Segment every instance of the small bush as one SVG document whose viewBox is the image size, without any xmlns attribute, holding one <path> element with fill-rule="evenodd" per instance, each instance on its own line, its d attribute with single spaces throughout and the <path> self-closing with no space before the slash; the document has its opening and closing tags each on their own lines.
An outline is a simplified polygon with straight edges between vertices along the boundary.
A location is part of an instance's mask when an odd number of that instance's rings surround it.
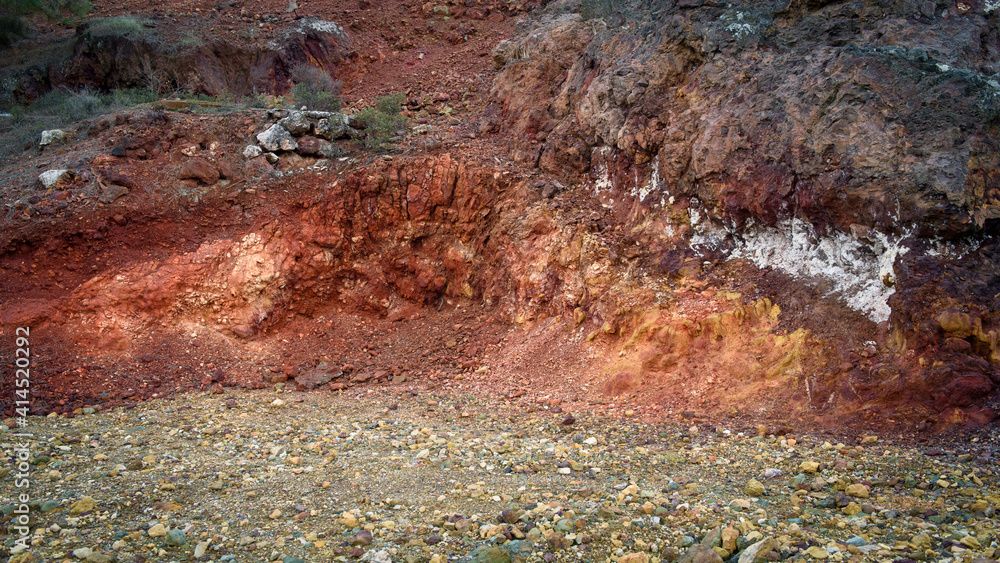
<svg viewBox="0 0 1000 563">
<path fill-rule="evenodd" d="M 97 116 L 117 112 L 137 105 L 158 100 L 156 93 L 146 89 L 126 89 L 113 91 L 107 94 L 98 94 L 92 91 L 72 92 L 61 88 L 49 92 L 31 104 L 26 106 L 15 104 L 10 108 L 11 118 L 0 122 L 0 159 L 19 153 L 24 147 L 36 145 L 41 131 L 48 129 L 62 128 L 74 123 Z"/>
<path fill-rule="evenodd" d="M 405 96 L 401 93 L 394 93 L 387 96 L 380 97 L 376 101 L 375 107 L 378 112 L 388 115 L 399 115 L 402 109 L 402 105 L 405 101 Z"/>
<path fill-rule="evenodd" d="M 405 130 L 407 125 L 407 119 L 401 115 L 402 103 L 406 98 L 401 94 L 397 93 L 378 98 L 373 106 L 366 107 L 358 114 L 357 118 L 359 125 L 364 131 L 363 143 L 366 147 L 373 150 L 380 150 L 385 142 L 391 137 Z"/>
<path fill-rule="evenodd" d="M 40 14 L 54 20 L 68 13 L 79 17 L 85 15 L 93 6 L 86 0 L 0 0 L 0 44 L 0 48 L 6 48 L 12 45 L 17 38 L 27 35 L 30 29 L 22 17 Z"/>
<path fill-rule="evenodd" d="M 296 107 L 305 107 L 310 110 L 321 111 L 338 111 L 342 108 L 342 103 L 339 97 L 335 93 L 321 90 L 317 91 L 304 84 L 296 84 L 292 89 L 292 94 L 293 102 Z"/>
<path fill-rule="evenodd" d="M 146 40 L 150 38 L 152 34 L 150 29 L 145 26 L 144 22 L 137 18 L 130 16 L 119 16 L 107 18 L 95 18 L 89 22 L 87 29 L 91 36 L 96 37 L 126 37 L 133 40 Z"/>
<path fill-rule="evenodd" d="M 327 72 L 320 68 L 305 64 L 294 67 L 289 76 L 292 81 L 297 84 L 304 84 L 320 90 L 335 91 L 339 91 L 340 83 L 332 79 Z"/>
<path fill-rule="evenodd" d="M 0 16 L 0 48 L 5 48 L 11 46 L 16 39 L 27 35 L 29 28 L 27 24 L 19 17 L 11 15 Z"/>
<path fill-rule="evenodd" d="M 86 91 L 75 93 L 64 90 L 58 89 L 49 92 L 38 99 L 26 109 L 29 116 L 41 119 L 49 120 L 53 123 L 66 124 L 88 118 L 96 114 L 103 105 L 101 98 L 92 92 Z"/>
<path fill-rule="evenodd" d="M 319 111 L 340 111 L 342 104 L 339 95 L 342 82 L 333 80 L 323 69 L 307 65 L 300 65 L 292 70 L 290 77 L 294 84 L 291 91 L 294 103 L 298 107 L 304 106 L 308 109 Z"/>
<path fill-rule="evenodd" d="M 275 96 L 268 94 L 264 94 L 254 91 L 248 98 L 246 103 L 249 108 L 261 109 L 278 107 L 281 105 Z"/>
</svg>

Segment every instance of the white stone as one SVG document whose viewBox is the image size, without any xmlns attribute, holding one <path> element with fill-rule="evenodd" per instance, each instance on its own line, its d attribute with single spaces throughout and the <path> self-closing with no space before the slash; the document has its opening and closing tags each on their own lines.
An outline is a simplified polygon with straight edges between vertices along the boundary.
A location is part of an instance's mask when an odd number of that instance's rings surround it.
<svg viewBox="0 0 1000 563">
<path fill-rule="evenodd" d="M 79 559 L 85 559 L 92 554 L 92 549 L 85 547 L 73 550 L 73 555 Z"/>
<path fill-rule="evenodd" d="M 204 556 L 207 550 L 209 543 L 208 541 L 200 541 L 196 546 L 194 552 L 194 557 L 197 558 Z"/>
<path fill-rule="evenodd" d="M 259 146 L 250 144 L 245 147 L 242 153 L 245 158 L 249 160 L 250 159 L 257 158 L 263 154 L 263 150 Z"/>
<path fill-rule="evenodd" d="M 41 133 L 40 146 L 46 146 L 60 140 L 64 139 L 66 135 L 65 131 L 58 129 L 46 130 Z"/>
<path fill-rule="evenodd" d="M 306 134 L 310 132 L 312 125 L 303 113 L 298 111 L 292 111 L 288 116 L 280 120 L 279 123 L 283 128 L 293 135 L 298 136 Z"/>
<path fill-rule="evenodd" d="M 371 549 L 362 556 L 361 561 L 367 561 L 371 563 L 392 563 L 391 557 L 387 551 L 383 550 L 376 551 Z"/>
<path fill-rule="evenodd" d="M 271 127 L 257 135 L 257 139 L 261 146 L 268 151 L 276 151 L 280 150 L 289 151 L 294 151 L 297 147 L 297 143 L 290 133 L 284 127 L 274 123 Z"/>
<path fill-rule="evenodd" d="M 823 278 L 833 283 L 831 294 L 841 297 L 848 306 L 864 313 L 875 322 L 883 322 L 889 319 L 890 309 L 887 300 L 895 291 L 891 285 L 894 281 L 893 264 L 896 258 L 908 251 L 898 240 L 892 241 L 884 234 L 873 231 L 866 241 L 841 232 L 833 232 L 826 236 L 819 236 L 808 222 L 795 219 L 778 224 L 774 229 L 749 226 L 735 237 L 736 247 L 730 257 L 748 259 L 759 267 L 772 267 L 801 278 Z"/>
<path fill-rule="evenodd" d="M 300 21 L 300 28 L 304 31 L 311 31 L 329 34 L 338 37 L 346 37 L 346 33 L 341 26 L 334 22 L 326 21 L 315 18 L 305 18 Z"/>
<path fill-rule="evenodd" d="M 55 186 L 59 181 L 69 170 L 64 169 L 55 169 L 46 171 L 39 175 L 39 181 L 43 186 L 44 188 L 49 189 Z"/>
</svg>

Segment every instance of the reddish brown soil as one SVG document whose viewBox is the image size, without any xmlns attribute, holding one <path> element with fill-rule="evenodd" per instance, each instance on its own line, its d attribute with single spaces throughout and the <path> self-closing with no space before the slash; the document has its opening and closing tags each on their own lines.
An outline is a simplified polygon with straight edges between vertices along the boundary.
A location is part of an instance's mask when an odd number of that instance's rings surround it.
<svg viewBox="0 0 1000 563">
<path fill-rule="evenodd" d="M 246 339 L 210 319 L 175 314 L 147 305 L 85 308 L 79 301 L 127 290 L 112 283 L 115 277 L 192 253 L 212 242 L 237 241 L 249 233 L 300 229 L 303 214 L 350 172 L 339 170 L 274 179 L 238 154 L 264 123 L 263 112 L 226 115 L 171 114 L 166 124 L 158 113 L 141 110 L 108 122 L 106 130 L 70 147 L 19 156 L 5 171 L 8 193 L 32 184 L 40 171 L 80 163 L 78 179 L 50 193 L 38 192 L 24 217 L 9 213 L 0 265 L 0 334 L 5 358 L 11 358 L 14 327 L 31 326 L 35 412 L 71 413 L 82 405 L 108 407 L 172 393 L 223 386 L 295 385 L 294 378 L 324 362 L 343 372 L 341 393 L 372 385 L 506 396 L 515 404 L 567 411 L 596 410 L 648 419 L 724 420 L 739 426 L 772 419 L 771 425 L 808 421 L 823 425 L 848 422 L 858 428 L 894 424 L 893 415 L 867 409 L 860 418 L 861 396 L 847 411 L 827 412 L 779 380 L 747 388 L 738 369 L 751 354 L 741 339 L 728 351 L 726 342 L 701 342 L 673 369 L 657 368 L 636 383 L 608 384 L 630 360 L 621 347 L 642 314 L 654 305 L 653 286 L 670 287 L 670 310 L 694 321 L 764 297 L 783 296 L 781 322 L 758 327 L 771 341 L 804 326 L 824 342 L 841 341 L 837 354 L 805 352 L 798 361 L 806 372 L 867 370 L 878 361 L 866 354 L 862 337 L 872 329 L 864 319 L 804 291 L 796 295 L 779 275 L 756 279 L 742 264 L 719 265 L 682 280 L 670 273 L 652 285 L 621 281 L 620 294 L 608 289 L 610 313 L 589 296 L 577 303 L 559 303 L 553 288 L 513 287 L 504 267 L 530 269 L 515 258 L 536 256 L 565 225 L 597 233 L 615 260 L 631 241 L 609 212 L 577 191 L 568 190 L 547 201 L 533 188 L 553 181 L 507 162 L 503 134 L 480 139 L 474 126 L 494 73 L 489 49 L 509 34 L 520 8 L 488 3 L 458 10 L 446 20 L 413 0 L 339 2 L 303 0 L 295 13 L 286 15 L 287 2 L 275 0 L 96 3 L 96 15 L 160 14 L 176 38 L 193 29 L 237 35 L 253 27 L 263 32 L 256 40 L 265 42 L 278 23 L 309 14 L 344 24 L 359 57 L 342 68 L 346 102 L 357 108 L 381 93 L 404 91 L 411 98 L 438 97 L 435 107 L 450 106 L 455 113 L 421 119 L 434 127 L 428 136 L 410 137 L 391 158 L 355 151 L 351 165 L 373 169 L 397 159 L 447 155 L 475 166 L 483 177 L 509 177 L 507 192 L 492 201 L 494 214 L 483 213 L 473 250 L 495 260 L 480 272 L 473 298 L 448 290 L 432 292 L 424 282 L 394 281 L 409 300 L 387 310 L 371 305 L 376 296 L 325 300 L 318 292 L 288 299 L 273 319 L 258 324 Z M 177 182 L 174 171 L 186 142 L 235 167 L 235 181 L 193 198 L 183 192 L 201 190 L 193 181 Z M 129 195 L 112 205 L 98 203 L 84 188 L 107 169 L 136 180 Z M 126 335 L 108 319 L 137 312 L 160 320 Z M 442 215 L 423 252 L 432 258 L 443 252 L 447 229 L 455 227 Z M 125 138 L 147 150 L 144 158 L 107 156 Z M 655 344 L 640 344 L 634 362 L 646 362 Z M 857 321 L 831 327 L 823 318 L 846 318 Z M 520 302 L 535 303 L 530 315 L 519 313 Z M 3 396 L 0 405 L 9 415 L 12 398 Z M 920 413 L 906 413 L 908 423 L 920 423 Z M 510 225 L 523 229 L 520 239 L 508 233 Z M 380 193 L 383 204 L 399 193 Z M 838 309 L 816 315 L 816 306 Z"/>
<path fill-rule="evenodd" d="M 490 0 L 458 3 L 426 3 L 410 0 L 366 1 L 301 0 L 295 12 L 288 12 L 289 4 L 286 0 L 250 0 L 223 2 L 208 0 L 181 0 L 166 2 L 141 0 L 118 3 L 95 2 L 94 14 L 103 17 L 131 14 L 163 17 L 167 23 L 159 29 L 166 40 L 181 38 L 190 33 L 207 36 L 229 35 L 233 41 L 265 44 L 290 21 L 307 16 L 339 23 L 348 33 L 357 57 L 340 68 L 337 78 L 343 81 L 345 101 L 350 105 L 362 105 L 376 96 L 401 91 L 409 96 L 448 94 L 455 109 L 461 109 L 462 101 L 479 98 L 488 91 L 494 74 L 490 51 L 500 41 L 509 36 L 518 15 L 523 14 L 530 2 L 512 4 Z M 449 6 L 448 16 L 432 11 L 436 5 Z"/>
</svg>

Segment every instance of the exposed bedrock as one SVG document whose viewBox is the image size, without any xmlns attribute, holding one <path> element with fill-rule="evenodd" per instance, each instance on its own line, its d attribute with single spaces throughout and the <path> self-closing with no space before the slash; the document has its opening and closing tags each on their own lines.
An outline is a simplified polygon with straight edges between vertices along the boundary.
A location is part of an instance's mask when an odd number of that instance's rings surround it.
<svg viewBox="0 0 1000 563">
<path fill-rule="evenodd" d="M 505 131 L 515 160 L 583 185 L 634 234 L 647 241 L 646 254 L 662 254 L 664 248 L 692 249 L 708 259 L 742 258 L 763 269 L 779 269 L 884 325 L 871 336 L 895 352 L 880 374 L 864 374 L 865 384 L 892 403 L 921 402 L 919 395 L 933 394 L 936 411 L 987 404 L 996 395 L 998 286 L 995 236 L 1000 215 L 1000 14 L 993 2 L 721 2 L 682 0 L 654 2 L 614 2 L 581 10 L 576 2 L 556 2 L 521 22 L 512 38 L 495 47 L 494 62 L 501 70 L 492 90 L 494 101 L 480 124 L 483 131 Z"/>
<path fill-rule="evenodd" d="M 75 35 L 36 53 L 25 54 L 23 63 L 7 67 L 0 76 L 16 86 L 11 91 L 17 99 L 32 100 L 55 88 L 62 87 L 73 89 L 88 88 L 99 91 L 127 88 L 149 88 L 161 94 L 179 90 L 217 95 L 248 95 L 254 93 L 284 93 L 290 87 L 292 70 L 301 65 L 311 65 L 336 76 L 338 66 L 356 54 L 347 33 L 337 24 L 312 18 L 305 18 L 288 24 L 265 47 L 252 41 L 240 41 L 225 37 L 176 41 L 159 36 L 157 20 L 137 20 L 145 27 L 143 32 L 132 30 L 126 33 L 99 24 L 79 26 Z"/>
</svg>

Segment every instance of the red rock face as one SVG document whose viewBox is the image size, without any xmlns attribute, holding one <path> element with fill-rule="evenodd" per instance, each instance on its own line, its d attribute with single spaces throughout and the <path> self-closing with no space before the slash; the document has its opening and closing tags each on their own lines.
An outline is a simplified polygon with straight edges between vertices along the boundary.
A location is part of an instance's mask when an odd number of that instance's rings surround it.
<svg viewBox="0 0 1000 563">
<path fill-rule="evenodd" d="M 716 240 L 695 250 L 713 261 L 767 225 L 786 225 L 790 217 L 809 224 L 818 237 L 842 231 L 867 244 L 881 233 L 901 241 L 904 248 L 882 276 L 891 307 L 887 331 L 870 337 L 894 351 L 880 369 L 887 380 L 866 385 L 866 398 L 897 404 L 924 404 L 933 393 L 933 412 L 996 401 L 990 381 L 999 372 L 997 278 L 995 237 L 1000 208 L 1000 149 L 992 140 L 1000 127 L 1000 103 L 987 77 L 1000 70 L 1000 39 L 983 9 L 960 11 L 954 8 L 914 20 L 910 9 L 824 3 L 729 7 L 692 1 L 660 7 L 655 17 L 634 6 L 620 9 L 621 25 L 543 10 L 522 22 L 514 36 L 492 52 L 500 73 L 492 91 L 494 103 L 481 122 L 483 132 L 504 132 L 516 161 L 586 184 L 619 221 L 663 249 L 678 243 L 652 229 L 664 226 L 682 241 L 699 231 L 683 217 L 692 210 L 717 224 Z M 946 309 L 967 315 L 960 331 L 934 321 Z M 819 388 L 829 396 L 856 396 L 857 384 Z M 942 238 L 963 251 L 934 250 Z M 953 369 L 945 376 L 933 364 L 941 362 Z M 672 263 L 676 255 L 662 252 L 662 264 Z M 844 383 L 854 378 L 847 369 L 837 378 Z M 977 376 L 957 376 L 973 365 Z"/>
<path fill-rule="evenodd" d="M 282 321 L 275 313 L 285 308 L 310 309 L 331 298 L 365 309 L 384 311 L 383 301 L 394 297 L 425 304 L 446 296 L 464 295 L 490 275 L 491 269 L 482 270 L 482 249 L 467 238 L 490 227 L 482 212 L 510 185 L 508 179 L 487 169 L 472 169 L 446 155 L 436 158 L 398 160 L 355 171 L 326 188 L 325 194 L 301 211 L 294 230 L 275 224 L 234 239 L 204 243 L 193 252 L 91 279 L 76 292 L 73 300 L 92 315 L 112 312 L 151 323 L 163 317 L 200 315 L 199 311 L 225 306 L 232 333 L 245 339 L 261 327 Z M 208 182 L 218 179 L 218 172 L 202 159 L 185 159 L 180 175 Z M 283 291 L 283 287 L 295 286 L 295 292 Z"/>
<path fill-rule="evenodd" d="M 32 193 L 4 208 L 0 266 L 3 326 L 31 323 L 53 338 L 49 406 L 90 399 L 117 377 L 132 383 L 132 369 L 144 375 L 143 387 L 109 390 L 117 401 L 183 388 L 285 384 L 296 388 L 338 390 L 402 380 L 404 372 L 428 378 L 475 374 L 487 353 L 500 374 L 481 377 L 511 396 L 550 388 L 592 405 L 607 396 L 625 397 L 655 413 L 701 409 L 739 416 L 766 408 L 787 420 L 810 417 L 854 424 L 989 424 L 994 416 L 1000 372 L 996 230 L 998 186 L 997 99 L 987 78 L 999 70 L 1000 39 L 983 12 L 915 20 L 900 7 L 814 3 L 736 8 L 694 1 L 665 4 L 656 15 L 629 11 L 586 22 L 560 6 L 541 10 L 493 52 L 500 73 L 475 133 L 442 114 L 390 155 L 366 154 L 348 140 L 305 137 L 313 127 L 295 128 L 297 149 L 241 159 L 245 146 L 276 121 L 260 112 L 215 117 L 147 111 L 101 122 L 88 149 L 108 148 L 54 194 Z M 288 86 L 285 70 L 304 60 L 326 68 L 351 54 L 345 37 L 315 29 L 291 34 L 285 49 L 251 61 L 237 46 L 207 46 L 168 63 L 199 78 L 200 90 L 242 92 L 259 83 L 278 93 Z M 754 259 L 782 251 L 781 241 L 814 251 L 793 257 L 804 263 L 843 253 L 869 267 L 865 280 L 881 295 L 891 293 L 887 322 L 873 322 L 832 288 L 851 268 L 809 278 Z M 129 84 L 135 69 L 123 63 L 147 53 L 142 42 L 121 42 L 98 54 L 82 29 L 74 79 Z M 466 103 L 467 91 L 412 96 L 411 107 Z M 224 381 L 207 377 L 215 356 L 233 358 Z M 70 347 L 92 360 L 81 367 L 57 360 Z M 746 242 L 762 233 L 779 241 L 762 249 Z M 128 187 L 114 198 L 91 188 L 103 185 Z"/>
<path fill-rule="evenodd" d="M 521 25 L 521 32 L 495 49 L 494 58 L 503 69 L 494 87 L 495 111 L 483 124 L 486 129 L 513 131 L 512 140 L 535 142 L 518 147 L 522 160 L 552 172 L 577 176 L 588 171 L 594 148 L 611 147 L 641 179 L 648 178 L 655 161 L 659 177 L 673 195 L 697 195 L 713 214 L 741 223 L 748 218 L 773 224 L 779 218 L 795 215 L 845 231 L 854 223 L 893 232 L 914 222 L 924 235 L 950 236 L 975 233 L 1000 212 L 997 178 L 991 170 L 1000 155 L 990 141 L 1000 110 L 978 69 L 1000 69 L 996 57 L 968 52 L 988 26 L 983 18 L 968 18 L 955 13 L 927 22 L 911 22 L 905 13 L 872 14 L 874 28 L 897 24 L 923 39 L 900 38 L 896 47 L 858 48 L 874 30 L 849 26 L 851 38 L 824 34 L 858 15 L 853 7 L 829 6 L 818 9 L 792 6 L 772 12 L 763 7 L 725 9 L 707 5 L 696 9 L 666 8 L 653 21 L 594 32 L 597 28 L 572 16 L 539 15 Z M 930 48 L 939 53 L 940 61 L 925 55 Z M 624 14 L 641 22 L 643 13 Z"/>
<path fill-rule="evenodd" d="M 968 407 L 978 403 L 988 396 L 994 386 L 990 378 L 980 374 L 964 374 L 953 378 L 949 383 L 934 394 L 936 408 L 944 410 L 950 407 Z"/>
</svg>

